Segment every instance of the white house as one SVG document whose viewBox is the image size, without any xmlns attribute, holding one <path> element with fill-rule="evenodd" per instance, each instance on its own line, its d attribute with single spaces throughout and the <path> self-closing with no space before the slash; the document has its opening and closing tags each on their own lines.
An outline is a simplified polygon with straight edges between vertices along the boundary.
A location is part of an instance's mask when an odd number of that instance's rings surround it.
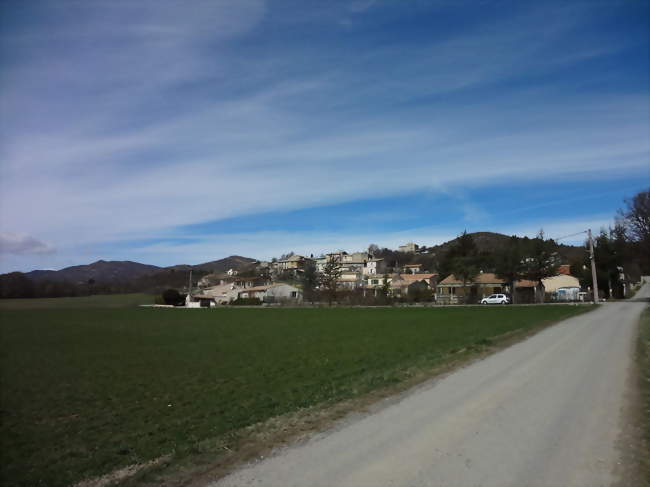
<svg viewBox="0 0 650 487">
<path fill-rule="evenodd" d="M 370 291 L 370 294 L 376 294 L 384 286 L 385 282 L 390 283 L 393 279 L 394 275 L 378 274 L 370 275 L 365 277 L 365 291 Z"/>
<path fill-rule="evenodd" d="M 560 274 L 549 278 L 542 279 L 542 283 L 544 287 L 544 291 L 547 293 L 553 293 L 561 288 L 580 288 L 580 284 L 578 279 L 576 277 L 569 275 Z"/>
<path fill-rule="evenodd" d="M 583 301 L 586 293 L 582 293 L 579 287 L 562 287 L 552 292 L 552 299 L 555 301 Z"/>
<path fill-rule="evenodd" d="M 238 295 L 239 298 L 256 298 L 266 303 L 283 302 L 298 302 L 302 301 L 302 291 L 296 287 L 283 283 L 278 283 L 264 286 L 260 286 L 239 290 Z"/>
<path fill-rule="evenodd" d="M 366 265 L 363 269 L 363 274 L 366 276 L 373 276 L 379 274 L 384 274 L 386 267 L 384 259 L 380 258 L 377 259 L 373 258 L 367 261 Z"/>
</svg>

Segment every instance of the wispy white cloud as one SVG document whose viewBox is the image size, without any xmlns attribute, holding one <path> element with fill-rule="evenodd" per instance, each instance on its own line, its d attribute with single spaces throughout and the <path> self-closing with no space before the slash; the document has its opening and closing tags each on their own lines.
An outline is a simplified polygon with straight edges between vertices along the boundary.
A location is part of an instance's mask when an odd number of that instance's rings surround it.
<svg viewBox="0 0 650 487">
<path fill-rule="evenodd" d="M 50 254 L 55 251 L 54 247 L 35 238 L 27 234 L 15 233 L 0 233 L 0 253 L 5 254 L 25 255 L 36 254 Z"/>
<path fill-rule="evenodd" d="M 0 79 L 0 118 L 14 122 L 3 126 L 0 173 L 0 229 L 40 236 L 60 248 L 120 240 L 173 235 L 176 226 L 281 209 L 293 209 L 424 190 L 450 195 L 465 208 L 466 223 L 479 224 L 486 210 L 461 195 L 473 187 L 534 180 L 577 179 L 648 171 L 648 98 L 646 92 L 576 94 L 573 85 L 567 94 L 558 89 L 557 81 L 502 90 L 485 97 L 452 98 L 526 76 L 544 76 L 585 60 L 607 56 L 626 46 L 606 42 L 566 42 L 592 11 L 577 4 L 551 10 L 538 9 L 409 45 L 387 43 L 363 49 L 318 50 L 308 44 L 283 43 L 281 48 L 265 47 L 266 37 L 254 37 L 284 14 L 295 24 L 319 21 L 313 12 L 277 12 L 262 1 L 196 2 L 190 10 L 183 2 L 49 3 L 47 13 L 60 21 L 5 34 L 6 45 L 17 51 Z M 252 245 L 264 241 L 248 236 L 234 252 L 258 255 Z M 385 6 L 362 2 L 352 8 L 364 17 Z M 324 248 L 350 238 L 322 235 Z M 367 235 L 348 243 L 361 245 L 361 239 L 382 243 L 382 235 Z M 291 249 L 290 240 L 276 238 L 278 252 Z M 332 20 L 345 14 L 346 7 L 332 8 Z M 173 248 L 156 247 L 159 256 L 166 250 L 175 263 Z M 198 257 L 199 247 L 183 248 L 187 251 Z"/>
</svg>

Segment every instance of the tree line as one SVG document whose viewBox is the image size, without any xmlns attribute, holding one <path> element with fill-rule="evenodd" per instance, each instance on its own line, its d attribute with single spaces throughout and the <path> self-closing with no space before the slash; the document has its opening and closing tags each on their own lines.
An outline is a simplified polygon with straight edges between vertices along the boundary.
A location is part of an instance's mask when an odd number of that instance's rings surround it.
<svg viewBox="0 0 650 487">
<path fill-rule="evenodd" d="M 189 271 L 171 269 L 129 280 L 102 281 L 90 279 L 84 282 L 75 282 L 56 280 L 37 280 L 31 279 L 23 273 L 16 272 L 0 275 L 0 298 L 36 298 L 73 297 L 104 294 L 123 294 L 140 292 L 154 294 L 160 294 L 165 290 L 171 288 L 183 288 L 187 286 Z M 209 272 L 193 269 L 193 278 L 195 282 Z"/>
</svg>

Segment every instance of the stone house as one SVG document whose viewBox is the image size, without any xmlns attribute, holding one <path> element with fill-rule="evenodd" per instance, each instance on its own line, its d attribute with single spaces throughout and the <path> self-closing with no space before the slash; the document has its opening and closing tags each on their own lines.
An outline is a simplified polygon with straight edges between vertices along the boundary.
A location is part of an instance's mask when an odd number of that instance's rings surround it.
<svg viewBox="0 0 650 487">
<path fill-rule="evenodd" d="M 405 296 L 416 291 L 420 292 L 427 291 L 435 292 L 436 288 L 436 284 L 437 274 L 429 273 L 431 274 L 404 274 L 396 275 L 391 281 L 391 291 L 394 296 Z"/>
<path fill-rule="evenodd" d="M 415 253 L 418 251 L 419 247 L 417 244 L 410 242 L 409 243 L 399 246 L 398 251 L 404 253 Z"/>
</svg>

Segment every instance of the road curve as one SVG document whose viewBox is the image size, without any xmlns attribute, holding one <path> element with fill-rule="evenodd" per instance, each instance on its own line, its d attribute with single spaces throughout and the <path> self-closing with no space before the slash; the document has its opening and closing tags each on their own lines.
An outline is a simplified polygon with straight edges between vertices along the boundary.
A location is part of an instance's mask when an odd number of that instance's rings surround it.
<svg viewBox="0 0 650 487">
<path fill-rule="evenodd" d="M 245 467 L 214 483 L 213 487 L 240 486 L 465 486 L 608 486 L 618 481 L 617 465 L 622 457 L 616 446 L 624 419 L 625 394 L 633 355 L 633 345 L 639 316 L 646 302 L 615 302 L 604 304 L 596 311 L 567 320 L 524 341 L 437 381 L 432 381 L 395 403 L 361 419 L 317 436 L 305 444 L 280 450 L 272 457 Z M 650 284 L 639 292 L 638 297 L 650 296 Z"/>
</svg>

